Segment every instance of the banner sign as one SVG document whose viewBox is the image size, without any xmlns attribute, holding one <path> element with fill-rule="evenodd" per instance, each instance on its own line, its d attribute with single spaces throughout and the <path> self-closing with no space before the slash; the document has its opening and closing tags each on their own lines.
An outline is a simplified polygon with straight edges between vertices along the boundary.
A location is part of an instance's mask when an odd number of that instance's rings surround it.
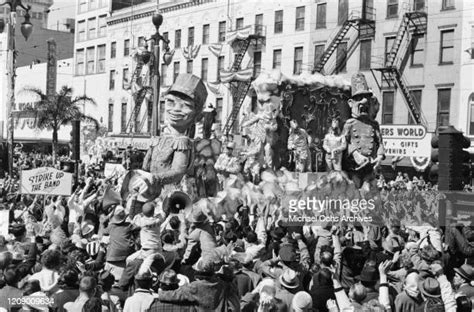
<svg viewBox="0 0 474 312">
<path fill-rule="evenodd" d="M 124 165 L 111 163 L 106 163 L 105 165 L 104 172 L 104 176 L 107 178 L 114 176 L 114 175 L 121 176 L 121 175 L 126 173 L 128 171 L 122 166 Z"/>
<path fill-rule="evenodd" d="M 110 147 L 112 148 L 113 147 L 121 149 L 125 149 L 129 146 L 131 146 L 140 150 L 148 150 L 151 144 L 152 140 L 151 138 L 147 138 L 119 137 L 106 137 L 108 138 L 104 138 L 105 144 Z"/>
<path fill-rule="evenodd" d="M 20 184 L 21 182 L 21 193 L 24 194 L 53 195 L 71 196 L 73 175 L 53 168 L 45 167 L 29 170 L 23 170 L 21 173 Z"/>
<path fill-rule="evenodd" d="M 419 125 L 381 125 L 380 129 L 386 156 L 417 157 L 431 157 L 431 142 L 432 134 L 427 132 L 426 127 Z"/>
</svg>

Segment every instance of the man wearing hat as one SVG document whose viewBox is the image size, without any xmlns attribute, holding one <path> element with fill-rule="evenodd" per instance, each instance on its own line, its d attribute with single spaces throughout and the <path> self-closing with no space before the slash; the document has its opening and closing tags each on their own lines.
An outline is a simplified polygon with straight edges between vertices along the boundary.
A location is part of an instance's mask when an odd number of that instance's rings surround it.
<svg viewBox="0 0 474 312">
<path fill-rule="evenodd" d="M 203 138 L 206 139 L 210 139 L 211 135 L 212 126 L 216 121 L 217 112 L 212 104 L 209 104 L 207 108 L 203 110 Z"/>
<path fill-rule="evenodd" d="M 158 298 L 154 300 L 149 309 L 148 312 L 155 312 L 170 311 L 183 312 L 194 311 L 193 305 L 189 304 L 179 303 L 175 303 L 160 301 Z M 164 271 L 160 276 L 159 280 L 160 284 L 160 291 L 171 291 L 175 290 L 179 288 L 180 281 L 177 274 L 173 270 L 169 269 Z"/>
<path fill-rule="evenodd" d="M 238 174 L 241 170 L 239 162 L 237 157 L 233 156 L 233 152 L 235 147 L 235 142 L 229 142 L 226 146 L 226 152 L 220 154 L 216 162 L 215 167 L 218 173 L 219 182 L 221 186 L 221 190 L 224 186 L 224 182 L 227 177 L 231 174 Z"/>
<path fill-rule="evenodd" d="M 381 135 L 379 125 L 375 118 L 378 113 L 379 105 L 368 87 L 365 76 L 361 73 L 357 73 L 352 76 L 351 84 L 352 86 L 352 95 L 348 102 L 352 112 L 352 118 L 348 119 L 344 126 L 343 134 L 345 135 L 348 146 L 349 168 L 352 174 L 352 179 L 359 189 L 365 181 L 373 183 L 375 177 L 374 171 L 380 166 L 381 162 L 384 158 L 385 153 Z"/>
<path fill-rule="evenodd" d="M 474 288 L 471 284 L 474 279 L 474 268 L 468 264 L 464 264 L 460 267 L 454 269 L 455 273 L 453 281 L 453 285 L 457 293 L 462 293 L 469 298 L 474 298 Z"/>
<path fill-rule="evenodd" d="M 182 260 L 183 264 L 188 264 L 194 257 L 195 259 L 196 252 L 199 248 L 201 251 L 201 257 L 204 257 L 214 252 L 217 246 L 215 234 L 213 229 L 209 222 L 208 218 L 201 209 L 197 208 L 193 210 L 189 220 L 194 228 L 188 235 L 188 242 L 187 247 Z"/>
</svg>

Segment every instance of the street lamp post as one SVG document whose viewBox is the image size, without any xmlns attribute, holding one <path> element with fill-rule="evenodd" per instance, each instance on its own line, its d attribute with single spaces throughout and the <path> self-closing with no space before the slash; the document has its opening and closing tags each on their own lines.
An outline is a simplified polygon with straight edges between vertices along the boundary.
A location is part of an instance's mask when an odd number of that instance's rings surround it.
<svg viewBox="0 0 474 312">
<path fill-rule="evenodd" d="M 24 18 L 25 19 L 20 28 L 22 34 L 27 41 L 32 32 L 33 26 L 30 20 L 29 10 L 32 9 L 30 5 L 27 6 L 23 5 L 21 0 L 8 0 L 0 4 L 0 6 L 9 6 L 10 10 L 10 17 L 7 23 L 8 27 L 7 32 L 7 40 L 8 44 L 7 53 L 7 74 L 9 78 L 8 89 L 8 95 L 7 112 L 8 120 L 7 125 L 9 149 L 9 173 L 11 177 L 13 173 L 14 136 L 14 123 L 12 111 L 15 104 L 15 83 L 16 75 L 15 64 L 16 60 L 15 41 L 15 30 L 17 11 L 18 6 L 26 11 Z M 5 26 L 5 22 L 2 18 L 0 21 L 0 32 L 2 32 Z"/>
<path fill-rule="evenodd" d="M 169 40 L 160 35 L 159 29 L 163 22 L 163 16 L 157 13 L 152 16 L 152 21 L 156 29 L 155 33 L 151 38 L 153 41 L 154 67 L 153 74 L 153 95 L 152 118 L 152 124 L 151 135 L 156 136 L 160 135 L 160 111 L 159 107 L 160 87 L 160 74 L 159 70 L 160 64 L 160 51 L 159 42 L 162 41 L 164 42 L 165 53 L 163 56 L 163 61 L 167 66 L 171 61 L 172 55 L 169 51 Z"/>
</svg>

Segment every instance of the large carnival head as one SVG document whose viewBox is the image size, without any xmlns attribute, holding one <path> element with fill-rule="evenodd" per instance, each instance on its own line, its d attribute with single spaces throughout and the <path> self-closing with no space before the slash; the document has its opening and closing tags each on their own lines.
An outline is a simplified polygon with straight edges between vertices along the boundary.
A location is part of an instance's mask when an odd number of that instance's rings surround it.
<svg viewBox="0 0 474 312">
<path fill-rule="evenodd" d="M 202 115 L 203 107 L 208 95 L 207 90 L 202 80 L 196 76 L 191 74 L 180 74 L 168 91 L 165 97 L 165 101 L 166 121 L 168 125 L 174 128 L 187 129 L 199 119 Z"/>
<path fill-rule="evenodd" d="M 252 84 L 257 96 L 258 107 L 259 113 L 263 114 L 268 117 L 266 118 L 273 119 L 279 115 L 281 107 L 281 101 L 279 88 L 279 84 L 281 80 L 281 73 L 278 71 L 274 71 L 270 73 L 261 73 L 258 77 Z"/>
<path fill-rule="evenodd" d="M 356 118 L 363 115 L 369 115 L 370 108 L 372 100 L 373 93 L 369 90 L 365 76 L 361 73 L 357 73 L 352 76 L 351 83 L 351 89 L 352 95 L 348 102 L 352 112 L 352 117 Z"/>
</svg>

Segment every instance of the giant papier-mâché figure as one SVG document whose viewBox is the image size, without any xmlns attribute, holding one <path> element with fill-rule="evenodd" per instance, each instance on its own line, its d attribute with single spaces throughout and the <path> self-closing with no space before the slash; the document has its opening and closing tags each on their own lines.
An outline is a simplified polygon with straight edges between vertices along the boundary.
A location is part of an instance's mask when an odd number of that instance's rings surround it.
<svg viewBox="0 0 474 312">
<path fill-rule="evenodd" d="M 370 186 L 375 182 L 375 172 L 380 166 L 381 162 L 385 157 L 384 148 L 379 125 L 375 118 L 379 109 L 378 101 L 373 97 L 373 93 L 369 89 L 365 77 L 361 72 L 353 75 L 351 81 L 352 95 L 348 102 L 353 116 L 345 122 L 343 133 L 346 139 L 348 147 L 347 146 L 348 161 L 347 168 L 354 183 L 359 189 L 365 182 Z"/>
</svg>

